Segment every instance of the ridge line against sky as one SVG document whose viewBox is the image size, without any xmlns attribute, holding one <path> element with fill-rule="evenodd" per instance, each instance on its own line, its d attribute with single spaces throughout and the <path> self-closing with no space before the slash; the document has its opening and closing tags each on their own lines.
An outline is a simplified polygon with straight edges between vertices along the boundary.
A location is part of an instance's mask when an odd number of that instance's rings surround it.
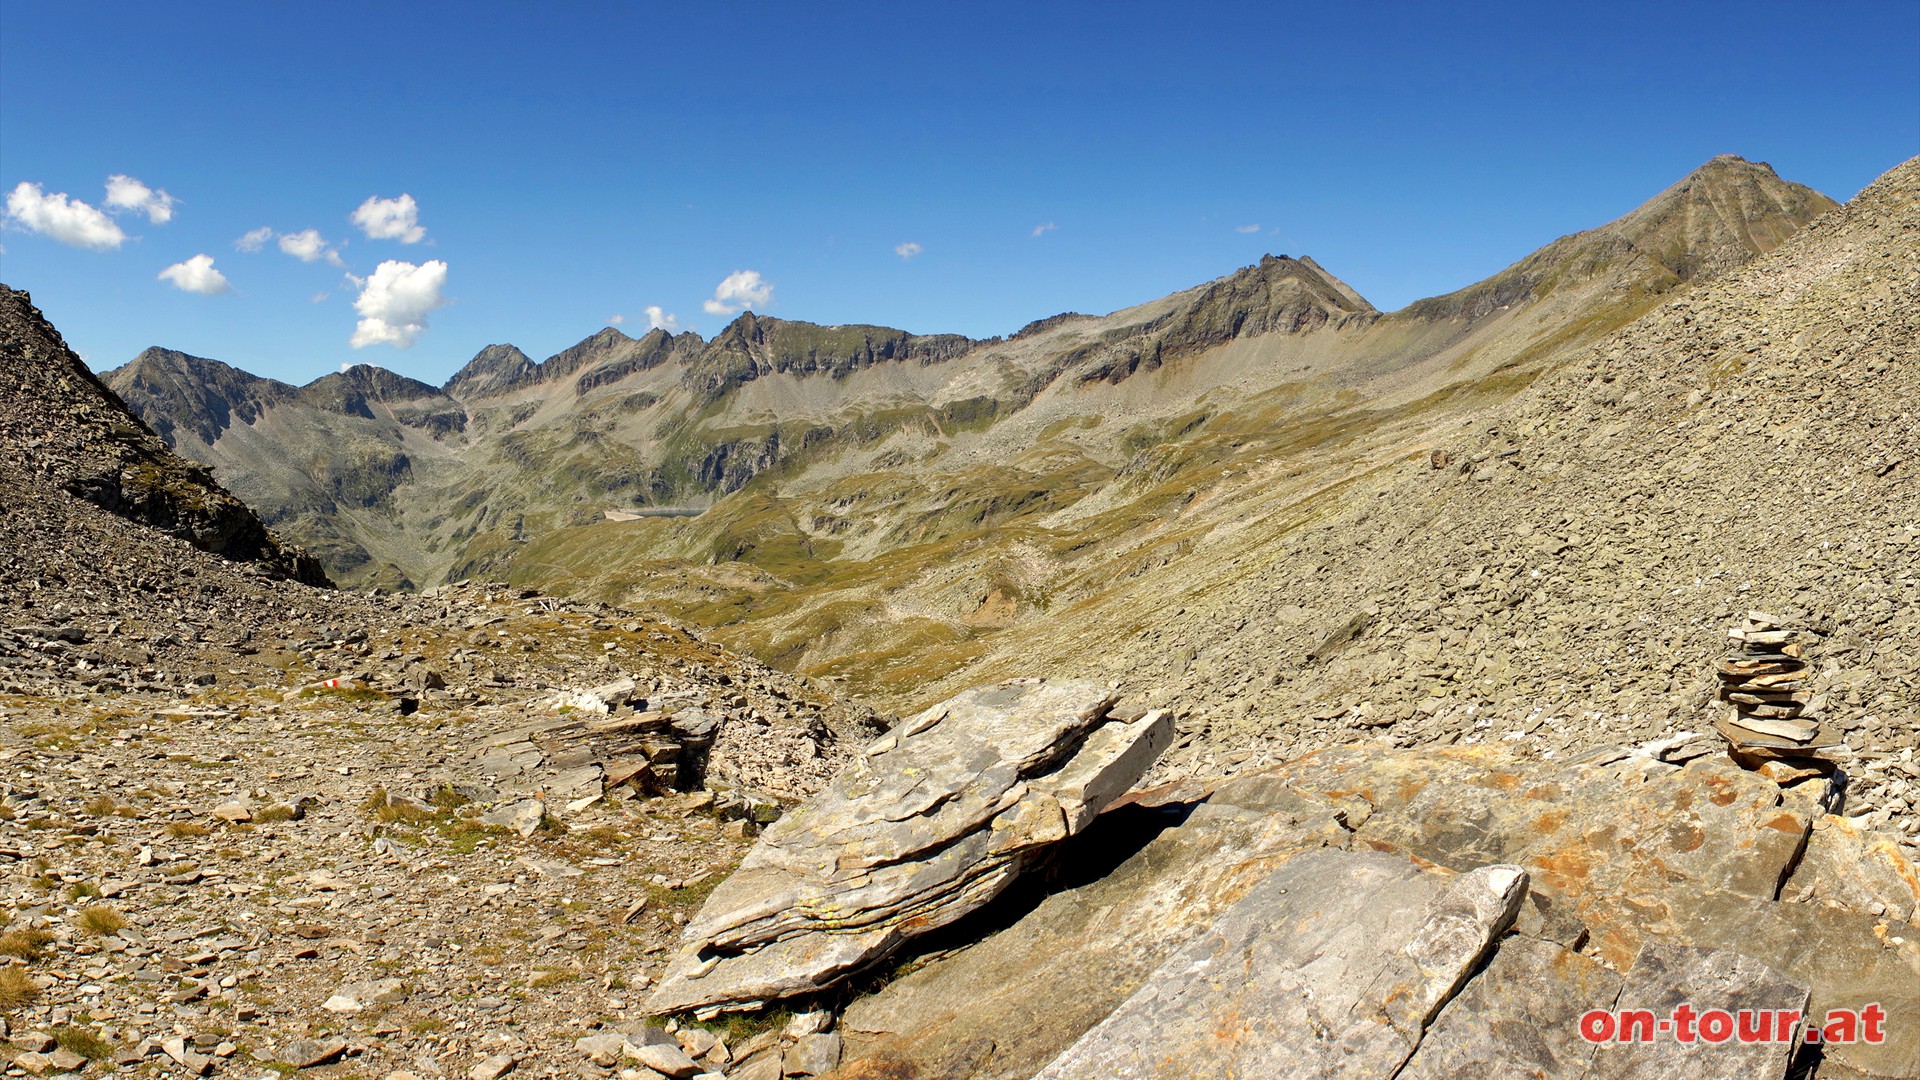
<svg viewBox="0 0 1920 1080">
<path fill-rule="evenodd" d="M 1624 3 L 1573 12 L 1528 4 L 1366 4 L 846 5 L 826 13 L 782 5 L 635 8 L 581 3 L 280 6 L 215 1 L 150 19 L 126 4 L 0 2 L 0 279 L 28 291 L 96 370 L 159 344 L 295 383 L 362 361 L 438 384 L 487 343 L 511 342 L 543 358 L 606 326 L 715 332 L 744 309 L 823 323 L 872 323 L 987 338 L 1066 309 L 1102 314 L 1200 284 L 1271 254 L 1309 255 L 1385 311 L 1480 280 L 1557 237 L 1617 218 L 1718 153 L 1737 153 L 1841 200 L 1920 148 L 1920 3 Z"/>
</svg>

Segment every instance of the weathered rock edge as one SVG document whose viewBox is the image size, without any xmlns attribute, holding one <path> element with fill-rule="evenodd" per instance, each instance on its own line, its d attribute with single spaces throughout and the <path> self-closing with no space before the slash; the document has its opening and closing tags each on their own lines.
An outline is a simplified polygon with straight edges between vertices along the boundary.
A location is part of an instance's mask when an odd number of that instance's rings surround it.
<svg viewBox="0 0 1920 1080">
<path fill-rule="evenodd" d="M 736 873 L 719 886 L 683 934 L 684 947 L 648 1000 L 654 1013 L 753 1008 L 766 1002 L 819 991 L 886 956 L 905 941 L 951 923 L 993 899 L 1052 845 L 1080 831 L 1140 778 L 1172 740 L 1172 717 L 1161 711 L 1115 714 L 1113 688 L 1086 681 L 1016 680 L 967 691 L 904 722 L 871 745 L 820 794 L 770 827 Z"/>
</svg>

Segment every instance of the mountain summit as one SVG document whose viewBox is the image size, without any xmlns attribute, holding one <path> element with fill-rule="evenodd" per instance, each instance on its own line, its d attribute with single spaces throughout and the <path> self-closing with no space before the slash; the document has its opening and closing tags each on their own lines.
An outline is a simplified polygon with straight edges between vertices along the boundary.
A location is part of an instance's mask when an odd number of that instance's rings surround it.
<svg viewBox="0 0 1920 1080">
<path fill-rule="evenodd" d="M 1713 158 L 1626 215 L 1603 226 L 1564 237 L 1481 283 L 1409 306 L 1409 315 L 1477 318 L 1506 305 L 1540 298 L 1562 287 L 1601 283 L 1655 296 L 1701 276 L 1714 276 L 1770 251 L 1812 219 L 1835 205 L 1832 200 L 1809 188 L 1780 179 L 1770 166 L 1727 154 Z"/>
</svg>

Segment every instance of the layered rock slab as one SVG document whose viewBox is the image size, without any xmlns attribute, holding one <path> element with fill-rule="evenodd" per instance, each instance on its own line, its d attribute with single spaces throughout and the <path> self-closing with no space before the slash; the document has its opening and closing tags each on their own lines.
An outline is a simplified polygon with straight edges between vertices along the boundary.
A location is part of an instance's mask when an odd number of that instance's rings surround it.
<svg viewBox="0 0 1920 1080">
<path fill-rule="evenodd" d="M 1289 859 L 1226 912 L 1211 930 L 1165 963 L 1133 996 L 1037 1075 L 1036 1080 L 1182 1078 L 1196 1076 L 1393 1077 L 1417 1047 L 1432 1016 L 1454 994 L 1514 917 L 1526 888 L 1526 874 L 1515 866 L 1483 867 L 1462 875 L 1426 870 L 1400 857 L 1322 850 Z"/>
<path fill-rule="evenodd" d="M 853 1002 L 839 1027 L 856 1047 L 842 1077 L 858 1080 L 1031 1076 L 1120 1005 L 1174 952 L 1198 938 L 1225 911 L 1289 857 L 1324 847 L 1344 848 L 1351 839 L 1340 808 L 1258 780 L 1229 781 L 1191 811 L 1174 798 L 1189 793 L 1160 789 L 1111 810 L 1061 853 L 1061 888 L 1008 927 L 975 945 L 889 984 L 882 993 Z"/>
<path fill-rule="evenodd" d="M 1114 716 L 1115 691 L 1095 682 L 1016 681 L 963 693 L 908 720 L 872 744 L 818 796 L 771 826 L 735 874 L 719 886 L 683 935 L 684 947 L 648 1001 L 655 1013 L 747 1007 L 823 989 L 891 952 L 903 941 L 951 923 L 997 896 L 1042 852 L 1086 827 L 1100 810 L 1130 788 L 1172 740 L 1171 717 L 1159 711 Z"/>
</svg>

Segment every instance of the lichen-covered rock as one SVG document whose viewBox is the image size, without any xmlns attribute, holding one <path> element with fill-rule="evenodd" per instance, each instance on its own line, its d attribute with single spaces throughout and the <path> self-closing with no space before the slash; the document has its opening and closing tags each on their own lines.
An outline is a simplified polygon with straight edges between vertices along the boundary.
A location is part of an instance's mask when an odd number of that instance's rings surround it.
<svg viewBox="0 0 1920 1080">
<path fill-rule="evenodd" d="M 1405 874 L 1511 864 L 1527 874 L 1527 893 L 1488 961 L 1439 1005 L 1402 1075 L 1423 1080 L 1494 1076 L 1654 1075 L 1602 1065 L 1580 1038 L 1576 1020 L 1587 1010 L 1634 1000 L 1622 988 L 1653 986 L 1656 965 L 1696 994 L 1695 1007 L 1737 1007 L 1740 986 L 1768 988 L 1755 1007 L 1805 1008 L 1811 1017 L 1877 1003 L 1888 1017 L 1920 1013 L 1920 939 L 1906 922 L 1901 883 L 1912 869 L 1892 839 L 1820 814 L 1820 783 L 1788 786 L 1737 767 L 1722 753 L 1669 763 L 1652 746 L 1565 764 L 1480 747 L 1395 751 L 1369 744 L 1333 749 L 1225 780 L 1183 782 L 1129 795 L 1059 852 L 1060 883 L 1004 930 L 926 964 L 847 1008 L 838 1026 L 847 1041 L 847 1080 L 900 1076 L 972 1078 L 1033 1076 L 1120 1013 L 1152 1014 L 1156 1036 L 1136 1045 L 1188 1053 L 1193 1075 L 1229 1075 L 1222 1062 L 1239 1061 L 1242 1075 L 1339 1075 L 1367 1075 L 1424 1008 L 1411 1007 L 1375 1027 L 1336 1068 L 1329 1047 L 1306 1048 L 1284 1067 L 1258 1066 L 1254 1040 L 1287 1036 L 1261 1019 L 1293 1007 L 1277 989 L 1237 1013 L 1242 1027 L 1198 1025 L 1190 1042 L 1169 1001 L 1200 994 L 1187 1008 L 1242 988 L 1213 985 L 1221 956 L 1249 957 L 1240 976 L 1272 989 L 1287 977 L 1277 969 L 1326 963 L 1287 944 L 1317 923 L 1292 917 L 1289 902 L 1312 914 L 1366 889 L 1331 886 L 1307 870 L 1362 856 L 1403 866 Z M 1920 1033 L 1889 1027 L 1884 1042 L 1824 1046 L 1824 1068 L 1845 1076 L 1920 1076 Z M 1384 940 L 1404 940 L 1419 919 L 1403 911 L 1383 926 L 1370 907 L 1349 916 Z M 1785 1046 L 1776 1058 L 1727 1057 L 1737 1071 L 1697 1075 L 1785 1075 Z M 1247 902 L 1266 903 L 1265 942 L 1230 937 Z M 1097 1059 L 1107 1075 L 1156 1075 L 1151 1064 Z M 1293 875 L 1318 884 L 1272 896 Z M 1237 1029 L 1236 1041 L 1203 1041 Z"/>
</svg>

